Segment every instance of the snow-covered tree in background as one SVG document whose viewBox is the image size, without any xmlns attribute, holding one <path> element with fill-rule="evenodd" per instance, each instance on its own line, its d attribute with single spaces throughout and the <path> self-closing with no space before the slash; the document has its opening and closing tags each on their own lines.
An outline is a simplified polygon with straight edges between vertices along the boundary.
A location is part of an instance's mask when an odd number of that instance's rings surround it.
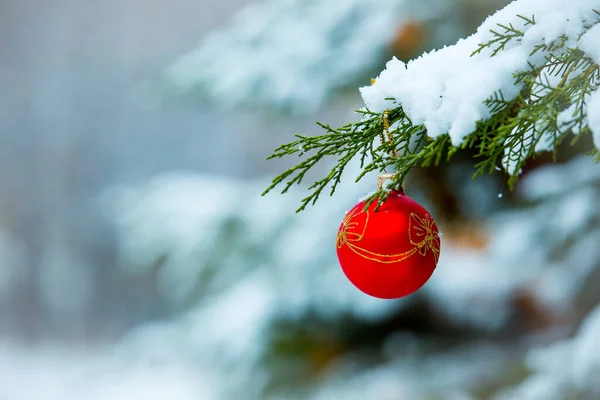
<svg viewBox="0 0 600 400">
<path fill-rule="evenodd" d="M 202 40 L 199 46 L 173 65 L 166 73 L 166 84 L 169 91 L 207 100 L 223 108 L 232 109 L 238 106 L 269 107 L 291 111 L 296 113 L 313 111 L 324 104 L 333 93 L 363 80 L 381 64 L 395 41 L 409 23 L 415 36 L 423 36 L 422 27 L 429 26 L 427 46 L 438 47 L 463 34 L 458 1 L 438 0 L 413 1 L 407 0 L 271 0 L 253 3 L 237 14 L 226 28 L 214 32 Z M 418 38 L 413 37 L 414 45 L 422 46 Z"/>
<path fill-rule="evenodd" d="M 242 391 L 247 398 L 408 398 L 415 399 L 464 398 L 501 389 L 514 380 L 513 374 L 526 375 L 524 363 L 535 363 L 547 350 L 534 348 L 556 337 L 563 337 L 598 300 L 596 277 L 600 270 L 598 204 L 594 200 L 600 193 L 600 173 L 590 158 L 578 158 L 567 164 L 543 168 L 525 177 L 519 189 L 522 207 L 489 215 L 482 233 L 489 238 L 483 247 L 465 246 L 461 237 L 443 229 L 445 245 L 437 270 L 430 282 L 417 294 L 399 301 L 385 302 L 366 297 L 347 283 L 336 262 L 333 250 L 335 231 L 347 205 L 328 197 L 293 219 L 294 206 L 281 197 L 249 200 L 248 194 L 258 194 L 264 183 L 217 182 L 184 175 L 163 176 L 146 185 L 112 192 L 119 200 L 110 209 L 121 234 L 123 266 L 153 268 L 153 260 L 163 260 L 158 281 L 173 304 L 185 304 L 197 285 L 194 306 L 174 320 L 141 327 L 127 337 L 118 353 L 128 361 L 121 373 L 126 375 L 129 368 L 153 369 L 152 365 L 185 366 L 197 372 L 199 385 L 212 390 L 207 399 L 238 398 Z M 563 393 L 595 393 L 593 372 L 600 363 L 597 353 L 582 335 L 573 340 L 573 346 L 584 347 L 581 368 L 570 371 L 578 359 L 550 370 L 541 368 L 540 374 L 560 375 Z M 415 312 L 435 327 L 422 337 L 410 321 Z M 397 329 L 392 329 L 379 339 L 373 339 L 368 327 L 385 326 L 393 321 L 400 321 Z M 352 196 L 354 185 L 341 185 L 338 196 Z M 521 399 L 516 393 L 501 391 L 502 398 Z M 222 247 L 247 249 L 242 252 L 229 253 Z M 455 329 L 464 334 L 464 338 L 449 336 Z M 524 360 L 523 353 L 531 346 L 533 352 Z M 511 340 L 494 342 L 498 334 Z M 381 359 L 374 369 L 370 357 Z M 550 327 L 559 331 L 540 331 L 536 329 Z M 557 357 L 551 347 L 547 357 Z M 460 196 L 470 195 L 467 187 Z"/>
<path fill-rule="evenodd" d="M 563 163 L 545 166 L 522 175 L 526 160 L 542 149 L 559 152 L 560 140 L 592 134 L 598 147 L 598 82 L 597 28 L 599 1 L 518 0 L 488 19 L 473 36 L 405 64 L 393 58 L 371 86 L 361 89 L 367 108 L 361 111 L 363 119 L 339 129 L 328 128 L 326 136 L 304 137 L 277 150 L 276 155 L 298 154 L 307 158 L 273 183 L 298 183 L 325 156 L 340 156 L 339 163 L 324 180 L 319 181 L 303 205 L 318 199 L 317 205 L 295 216 L 293 200 L 306 189 L 289 186 L 288 196 L 258 197 L 266 182 L 239 182 L 171 172 L 142 185 L 114 188 L 104 198 L 105 207 L 119 234 L 121 267 L 133 274 L 155 273 L 160 290 L 178 314 L 174 319 L 140 327 L 125 338 L 117 351 L 117 368 L 100 380 L 105 387 L 136 386 L 140 375 L 165 382 L 164 388 L 182 376 L 194 376 L 193 384 L 167 395 L 179 399 L 473 399 L 532 400 L 597 398 L 600 358 L 593 339 L 600 328 L 599 313 L 600 235 L 600 171 L 592 158 L 578 155 Z M 444 247 L 436 273 L 422 290 L 406 299 L 385 302 L 363 296 L 346 281 L 335 260 L 335 232 L 346 209 L 375 185 L 367 179 L 355 184 L 351 178 L 392 167 L 399 172 L 394 183 L 418 186 L 411 178 L 439 160 L 468 218 L 481 209 L 471 231 L 459 230 L 441 220 Z M 226 105 L 279 103 L 291 108 L 300 97 L 310 108 L 322 103 L 326 95 L 301 96 L 307 84 L 328 88 L 343 86 L 335 77 L 345 70 L 342 62 L 328 79 L 325 72 L 305 76 L 315 53 L 307 52 L 301 73 L 293 56 L 271 66 L 259 63 L 261 45 L 275 40 L 278 32 L 299 27 L 257 4 L 234 28 L 214 35 L 173 70 L 186 88 L 194 81 Z M 504 167 L 509 176 L 521 176 L 513 200 L 498 198 L 504 183 L 484 175 L 471 182 L 460 181 L 462 165 L 441 162 L 450 154 L 456 159 L 471 147 L 480 158 L 482 171 Z M 369 69 L 370 57 L 389 36 L 364 37 L 364 23 L 349 37 L 371 45 L 338 56 L 349 62 L 345 85 Z M 337 2 L 334 11 L 316 12 L 332 6 L 332 2 L 315 2 L 311 14 L 333 23 L 366 2 Z M 387 109 L 395 142 L 377 144 Z M 217 56 L 238 36 L 243 38 L 234 60 Z M 335 197 L 320 196 L 321 191 L 337 179 Z M 436 199 L 421 195 L 419 199 L 433 208 Z M 427 10 L 449 2 L 422 2 Z M 289 72 L 292 79 L 278 87 L 278 79 Z M 238 73 L 226 74 L 231 64 L 239 64 Z M 377 11 L 373 21 L 391 17 Z M 245 39 L 258 37 L 253 49 Z M 255 19 L 255 37 L 247 33 Z M 367 11 L 354 13 L 366 22 Z M 393 147 L 400 157 L 387 157 Z M 211 66 L 203 71 L 197 60 Z M 279 7 L 290 7 L 297 2 L 289 1 Z M 329 58 L 316 62 L 322 68 Z"/>
</svg>

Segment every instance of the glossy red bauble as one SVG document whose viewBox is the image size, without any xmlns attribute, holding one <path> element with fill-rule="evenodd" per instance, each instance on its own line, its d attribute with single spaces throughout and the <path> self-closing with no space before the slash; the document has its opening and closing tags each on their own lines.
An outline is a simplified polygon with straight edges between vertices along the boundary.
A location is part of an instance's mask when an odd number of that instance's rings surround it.
<svg viewBox="0 0 600 400">
<path fill-rule="evenodd" d="M 337 237 L 337 255 L 344 274 L 361 291 L 371 296 L 384 299 L 400 298 L 409 295 L 423 286 L 431 276 L 437 264 L 440 252 L 440 240 L 437 226 L 429 213 L 420 205 L 405 194 L 402 190 L 392 191 L 384 203 L 375 211 L 377 202 L 373 203 L 364 211 L 365 202 L 360 202 L 347 213 L 340 227 Z"/>
</svg>

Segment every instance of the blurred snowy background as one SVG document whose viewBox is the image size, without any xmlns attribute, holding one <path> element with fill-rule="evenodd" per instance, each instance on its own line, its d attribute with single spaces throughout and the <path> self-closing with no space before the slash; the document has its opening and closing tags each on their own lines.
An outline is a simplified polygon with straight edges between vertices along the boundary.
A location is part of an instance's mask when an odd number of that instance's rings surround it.
<svg viewBox="0 0 600 400">
<path fill-rule="evenodd" d="M 296 133 L 319 134 L 316 119 L 336 126 L 357 117 L 351 112 L 362 104 L 357 87 L 367 84 L 393 55 L 405 60 L 469 35 L 487 15 L 507 4 L 500 0 L 302 0 L 144 1 L 4 0 L 0 10 L 0 400 L 153 399 L 189 400 L 252 399 L 550 400 L 600 398 L 600 245 L 600 167 L 581 155 L 592 145 L 581 140 L 577 147 L 562 149 L 557 165 L 542 156 L 526 168 L 516 192 L 508 192 L 501 172 L 471 181 L 473 157 L 466 152 L 442 167 L 414 171 L 406 190 L 430 209 L 443 233 L 443 255 L 431 281 L 415 295 L 394 302 L 371 299 L 352 288 L 338 268 L 333 244 L 343 213 L 376 184 L 372 178 L 355 185 L 351 175 L 334 196 L 297 215 L 302 188 L 285 195 L 258 196 L 270 179 L 294 160 L 263 161 L 270 150 Z"/>
</svg>

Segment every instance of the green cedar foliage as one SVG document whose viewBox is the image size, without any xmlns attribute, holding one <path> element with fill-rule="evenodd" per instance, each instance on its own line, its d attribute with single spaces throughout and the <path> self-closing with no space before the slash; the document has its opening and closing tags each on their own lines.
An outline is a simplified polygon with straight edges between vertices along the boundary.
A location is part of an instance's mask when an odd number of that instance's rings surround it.
<svg viewBox="0 0 600 400">
<path fill-rule="evenodd" d="M 310 204 L 315 204 L 323 192 L 333 195 L 348 163 L 355 158 L 359 158 L 362 171 L 356 178 L 356 182 L 369 172 L 392 170 L 396 172 L 390 183 L 371 195 L 368 204 L 378 197 L 383 202 L 390 189 L 400 187 L 412 167 L 436 165 L 451 158 L 454 153 L 463 147 L 477 150 L 474 178 L 483 173 L 491 173 L 503 165 L 509 176 L 509 188 L 514 188 L 523 164 L 542 149 L 549 149 L 555 156 L 558 145 L 571 135 L 573 143 L 582 135 L 591 133 L 587 123 L 586 97 L 600 86 L 600 67 L 578 48 L 567 47 L 567 37 L 562 36 L 550 43 L 541 43 L 533 48 L 531 56 L 540 51 L 546 53 L 545 62 L 535 65 L 530 63 L 528 69 L 514 74 L 514 82 L 521 87 L 519 95 L 507 101 L 501 91 L 492 94 L 485 102 L 492 117 L 478 123 L 476 128 L 458 147 L 452 144 L 447 134 L 431 139 L 423 126 L 413 124 L 400 106 L 386 111 L 385 115 L 364 109 L 356 111 L 363 116 L 359 122 L 349 123 L 338 129 L 318 122 L 325 131 L 324 135 L 312 136 L 296 135 L 295 141 L 277 147 L 268 159 L 295 155 L 304 158 L 301 162 L 274 178 L 270 186 L 264 191 L 263 195 L 280 186 L 285 194 L 293 184 L 300 184 L 309 170 L 324 158 L 332 157 L 338 160 L 328 175 L 308 186 L 309 194 L 302 200 L 298 212 L 304 209 Z M 519 41 L 525 33 L 511 25 L 500 25 L 492 32 L 492 39 L 479 45 L 472 55 L 490 48 L 492 57 L 504 50 L 511 41 Z M 528 25 L 535 25 L 535 18 L 519 16 Z M 393 126 L 388 139 L 382 135 L 388 124 Z M 600 160 L 600 152 L 593 148 L 590 153 Z M 565 109 L 569 113 L 565 119 Z"/>
</svg>

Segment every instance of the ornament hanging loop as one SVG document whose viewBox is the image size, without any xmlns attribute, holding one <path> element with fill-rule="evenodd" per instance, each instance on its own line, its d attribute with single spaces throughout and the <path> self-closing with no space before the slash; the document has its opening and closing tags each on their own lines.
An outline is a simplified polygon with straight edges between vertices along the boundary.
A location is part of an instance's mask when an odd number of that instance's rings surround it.
<svg viewBox="0 0 600 400">
<path fill-rule="evenodd" d="M 383 173 L 379 175 L 378 174 L 377 180 L 378 188 L 379 190 L 383 189 L 384 184 L 388 181 L 392 179 L 396 175 L 392 173 Z"/>
<path fill-rule="evenodd" d="M 393 138 L 392 134 L 389 129 L 390 127 L 388 115 L 389 111 L 390 110 L 386 109 L 383 112 L 382 118 L 383 128 L 382 135 L 381 133 L 382 144 L 385 143 L 387 137 L 388 144 L 393 145 Z M 391 148 L 391 153 L 392 157 L 397 158 L 398 156 L 395 148 Z"/>
<path fill-rule="evenodd" d="M 393 143 L 393 137 L 389 129 L 390 125 L 389 124 L 388 114 L 389 110 L 385 109 L 382 116 L 383 129 L 381 133 L 381 140 L 383 145 L 386 141 L 391 145 Z M 396 175 L 393 173 L 387 173 L 387 172 L 379 175 L 377 179 L 378 187 L 379 191 L 383 189 L 385 183 L 393 178 Z M 395 148 L 391 148 L 391 153 L 392 157 L 397 158 L 397 153 Z"/>
</svg>

